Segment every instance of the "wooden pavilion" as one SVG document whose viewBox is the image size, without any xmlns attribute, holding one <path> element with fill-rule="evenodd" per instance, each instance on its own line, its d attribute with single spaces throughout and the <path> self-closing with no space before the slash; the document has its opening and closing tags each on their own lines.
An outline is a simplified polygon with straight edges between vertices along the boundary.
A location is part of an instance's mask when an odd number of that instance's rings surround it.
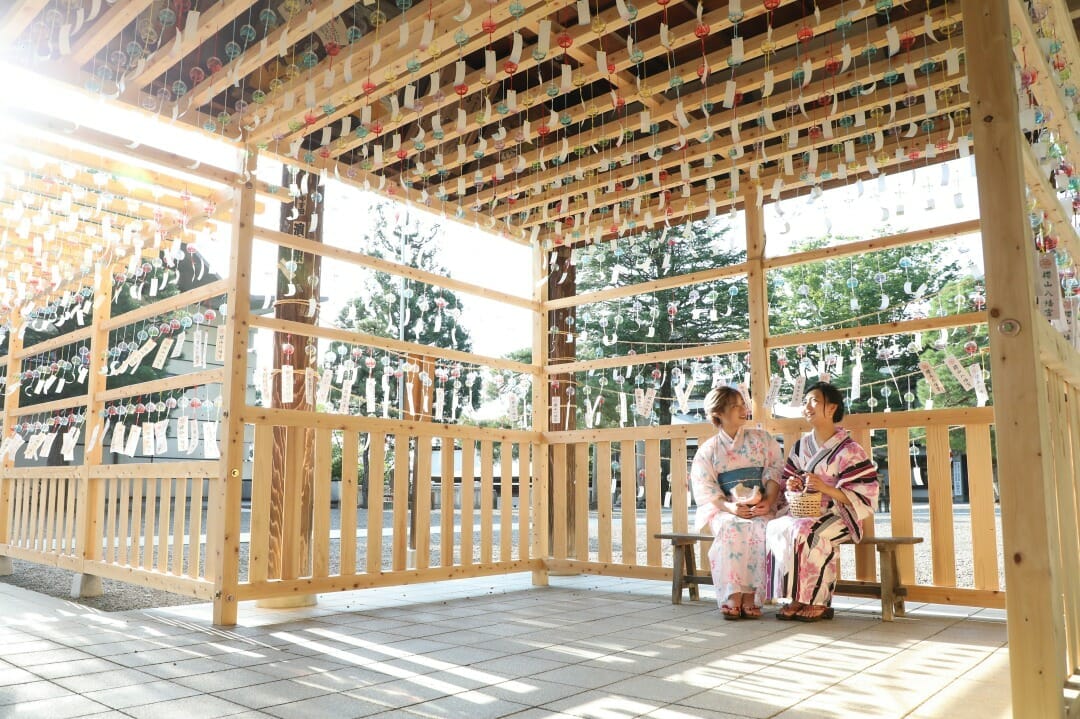
<svg viewBox="0 0 1080 719">
<path fill-rule="evenodd" d="M 1073 64 L 1080 59 L 1072 12 L 1064 0 L 749 0 L 695 4 L 681 0 L 427 0 L 13 0 L 0 11 L 0 51 L 7 66 L 37 79 L 22 106 L 63 87 L 169 125 L 186 126 L 240 151 L 237 167 L 216 166 L 183 149 L 131 139 L 122 122 L 107 133 L 62 114 L 21 110 L 4 124 L 0 305 L 7 366 L 0 487 L 0 555 L 73 569 L 87 592 L 104 576 L 213 600 L 215 623 L 235 624 L 238 603 L 478 575 L 529 571 L 540 585 L 553 570 L 670 579 L 670 556 L 653 534 L 687 529 L 686 477 L 672 471 L 670 527 L 660 496 L 662 442 L 674 467 L 686 466 L 687 440 L 709 436 L 707 424 L 578 430 L 552 426 L 552 405 L 573 406 L 574 376 L 588 370 L 748 352 L 755 417 L 790 440 L 801 428 L 767 410 L 771 352 L 779 348 L 985 324 L 990 342 L 994 406 L 853 415 L 847 425 L 865 444 L 873 430 L 887 435 L 894 535 L 912 533 L 911 484 L 902 480 L 912 427 L 926 431 L 933 578 L 917 584 L 910 550 L 899 563 L 912 600 L 1007 608 L 1015 715 L 1080 717 L 1080 367 L 1074 317 L 1050 323 L 1046 308 L 1068 305 L 1058 281 L 1080 258 L 1073 212 L 1080 204 L 1072 156 L 1080 146 Z M 952 315 L 786 335 L 770 334 L 766 275 L 777 268 L 948 238 L 978 229 L 983 237 L 986 308 Z M 325 326 L 319 323 L 317 282 L 298 283 L 284 258 L 274 315 L 251 311 L 252 259 L 257 243 L 273 245 L 315 277 L 322 257 L 509 304 L 532 316 L 534 361 L 525 364 Z M 981 220 L 773 257 L 767 254 L 764 211 L 770 203 L 975 153 Z M 426 208 L 532 248 L 532 291 L 520 297 L 321 242 L 322 184 L 332 180 Z M 732 277 L 745 278 L 749 299 L 748 336 L 734 342 L 596 359 L 574 359 L 566 319 L 589 304 Z M 702 272 L 584 294 L 573 292 L 573 252 L 583 246 L 737 210 L 745 216 L 746 261 Z M 317 357 L 295 349 L 323 339 L 404 357 L 416 411 L 404 418 L 316 410 Z M 439 361 L 509 370 L 531 377 L 532 428 L 500 430 L 430 422 L 430 379 Z M 383 467 L 393 447 L 392 526 L 383 527 L 381 484 L 369 488 L 366 545 L 346 541 L 331 559 L 330 447 L 341 444 L 343 474 L 356 473 L 362 441 L 370 466 Z M 949 470 L 949 427 L 967 436 L 974 585 L 957 587 Z M 482 500 L 473 511 L 473 483 L 462 483 L 460 535 L 446 510 L 434 540 L 430 496 L 432 442 L 461 447 L 462 475 L 476 477 Z M 617 482 L 632 497 L 637 473 L 612 467 L 612 451 L 632 457 L 643 442 L 645 536 L 630 512 L 615 512 L 609 492 L 596 491 L 597 536 L 590 536 L 590 491 Z M 277 333 L 269 407 L 248 401 L 249 343 L 256 332 Z M 189 341 L 191 370 L 120 387 L 109 381 L 146 363 L 161 369 Z M 113 462 L 106 455 L 146 456 L 179 440 L 178 397 L 185 454 L 201 431 L 203 460 Z M 232 257 L 224 280 L 202 276 L 198 246 L 226 236 Z M 495 461 L 507 477 L 515 451 L 521 467 L 517 501 L 493 502 Z M 342 483 L 340 536 L 357 536 L 356 485 Z M 120 294 L 149 299 L 171 282 L 172 293 L 123 313 L 113 311 Z M 999 486 L 1005 581 L 999 576 L 993 480 Z M 288 207 L 274 229 L 255 221 L 261 203 Z M 873 553 L 857 550 L 857 579 L 875 577 Z M 250 526 L 242 526 L 242 480 L 251 477 Z M 286 167 L 286 179 L 264 180 L 262 159 Z M 56 385 L 79 385 L 78 394 L 48 401 Z M 442 451 L 442 477 L 454 476 L 453 452 Z M 451 484 L 443 482 L 441 507 L 453 505 Z M 27 456 L 65 460 L 31 467 Z M 411 452 L 415 513 L 409 514 Z"/>
</svg>

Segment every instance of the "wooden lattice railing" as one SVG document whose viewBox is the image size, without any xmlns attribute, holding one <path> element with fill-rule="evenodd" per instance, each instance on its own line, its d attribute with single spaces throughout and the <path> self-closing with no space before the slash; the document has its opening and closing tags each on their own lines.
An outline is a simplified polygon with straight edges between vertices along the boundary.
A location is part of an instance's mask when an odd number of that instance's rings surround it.
<svg viewBox="0 0 1080 719">
<path fill-rule="evenodd" d="M 0 555 L 208 599 L 213 595 L 213 544 L 207 540 L 204 501 L 209 486 L 217 482 L 218 462 L 179 462 L 171 463 L 27 468 L 9 468 L 3 481 L 7 538 L 0 546 Z"/>
</svg>

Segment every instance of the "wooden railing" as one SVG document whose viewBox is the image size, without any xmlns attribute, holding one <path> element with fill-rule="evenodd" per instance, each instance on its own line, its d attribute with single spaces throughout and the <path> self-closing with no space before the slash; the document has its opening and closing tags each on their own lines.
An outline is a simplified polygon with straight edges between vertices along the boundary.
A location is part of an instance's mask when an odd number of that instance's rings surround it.
<svg viewBox="0 0 1080 719">
<path fill-rule="evenodd" d="M 533 471 L 537 448 L 535 432 L 489 430 L 428 423 L 413 423 L 293 411 L 250 408 L 244 420 L 255 428 L 248 553 L 242 553 L 236 594 L 239 599 L 266 598 L 541 569 L 543 556 L 537 553 L 536 518 L 547 516 L 546 482 Z M 292 433 L 312 434 L 305 463 L 313 467 L 311 484 L 296 481 L 300 473 L 287 473 L 282 487 L 272 486 L 270 468 Z M 356 478 L 361 467 L 367 466 L 366 508 L 358 509 L 358 495 L 364 488 L 354 479 L 340 482 L 338 527 L 332 526 L 331 464 L 334 446 L 341 448 L 341 477 Z M 438 467 L 432 467 L 434 445 L 438 444 Z M 460 478 L 455 478 L 455 454 L 459 455 Z"/>
<path fill-rule="evenodd" d="M 1052 547 L 1056 549 L 1050 558 L 1050 570 L 1058 579 L 1062 594 L 1065 677 L 1080 677 L 1080 356 L 1049 323 L 1040 323 L 1038 341 L 1045 374 L 1048 416 L 1053 419 L 1048 422 L 1053 472 L 1050 480 L 1047 523 Z M 1073 695 L 1074 712 L 1080 706 L 1080 700 Z"/>
<path fill-rule="evenodd" d="M 218 462 L 179 462 L 169 463 L 7 469 L 2 484 L 6 500 L 4 521 L 8 530 L 6 543 L 0 544 L 0 555 L 208 599 L 212 597 L 213 556 L 205 534 L 204 501 L 208 485 L 217 481 Z"/>
<path fill-rule="evenodd" d="M 932 571 L 928 577 L 916 573 L 915 553 L 910 546 L 900 553 L 900 572 L 913 600 L 993 607 L 1004 607 L 998 547 L 990 437 L 994 411 L 990 408 L 886 413 L 850 416 L 844 423 L 863 446 L 884 450 L 888 459 L 890 494 L 889 524 L 877 528 L 895 535 L 926 535 L 925 548 Z M 552 448 L 552 555 L 547 567 L 600 574 L 660 579 L 670 578 L 670 549 L 653 537 L 657 532 L 691 530 L 691 503 L 687 483 L 687 466 L 695 448 L 715 432 L 708 424 L 546 433 Z M 955 541 L 959 526 L 967 537 L 967 526 L 954 515 L 949 429 L 966 433 L 970 508 L 970 546 Z M 913 431 L 924 433 L 927 455 L 928 519 L 916 524 L 909 449 Z M 854 579 L 874 579 L 876 571 L 873 548 L 854 548 Z M 773 429 L 789 448 L 798 434 L 798 423 L 781 420 L 773 423 Z M 970 552 L 973 571 L 967 580 L 958 582 L 957 559 Z M 662 471 L 670 479 L 670 489 L 662 491 Z"/>
</svg>

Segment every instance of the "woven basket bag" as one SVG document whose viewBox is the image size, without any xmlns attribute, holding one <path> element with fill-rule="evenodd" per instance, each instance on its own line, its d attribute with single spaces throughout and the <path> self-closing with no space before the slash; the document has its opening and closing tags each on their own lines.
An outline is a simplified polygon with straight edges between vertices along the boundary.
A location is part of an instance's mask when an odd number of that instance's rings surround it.
<svg viewBox="0 0 1080 719">
<path fill-rule="evenodd" d="M 787 492 L 786 497 L 789 507 L 789 512 L 791 516 L 798 518 L 813 518 L 820 517 L 822 513 L 822 509 L 821 494 L 817 492 L 809 492 L 802 491 L 798 492 Z"/>
</svg>

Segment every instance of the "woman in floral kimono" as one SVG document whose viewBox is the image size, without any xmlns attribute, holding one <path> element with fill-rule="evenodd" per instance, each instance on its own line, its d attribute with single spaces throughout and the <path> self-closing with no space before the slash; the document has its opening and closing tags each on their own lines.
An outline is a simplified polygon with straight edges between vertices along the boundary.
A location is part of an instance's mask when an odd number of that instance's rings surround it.
<svg viewBox="0 0 1080 719">
<path fill-rule="evenodd" d="M 745 427 L 748 412 L 741 393 L 731 386 L 711 389 L 705 399 L 705 409 L 712 424 L 718 428 L 717 434 L 703 443 L 694 456 L 691 471 L 692 490 L 697 507 L 695 526 L 698 531 L 711 533 L 715 539 L 708 553 L 718 604 L 725 619 L 760 619 L 766 581 L 765 528 L 779 491 L 783 457 L 781 449 L 773 437 L 763 430 Z"/>
<path fill-rule="evenodd" d="M 804 415 L 813 429 L 802 436 L 791 450 L 783 471 L 787 490 L 817 492 L 821 493 L 822 513 L 821 517 L 801 518 L 782 516 L 771 521 L 767 529 L 767 543 L 777 571 L 777 593 L 791 600 L 777 615 L 778 619 L 811 622 L 832 618 L 831 598 L 836 579 L 836 558 L 841 544 L 860 542 L 865 521 L 873 521 L 879 487 L 876 469 L 865 449 L 852 440 L 847 432 L 835 424 L 843 418 L 844 408 L 842 394 L 831 384 L 819 382 L 808 388 L 805 397 Z"/>
</svg>

